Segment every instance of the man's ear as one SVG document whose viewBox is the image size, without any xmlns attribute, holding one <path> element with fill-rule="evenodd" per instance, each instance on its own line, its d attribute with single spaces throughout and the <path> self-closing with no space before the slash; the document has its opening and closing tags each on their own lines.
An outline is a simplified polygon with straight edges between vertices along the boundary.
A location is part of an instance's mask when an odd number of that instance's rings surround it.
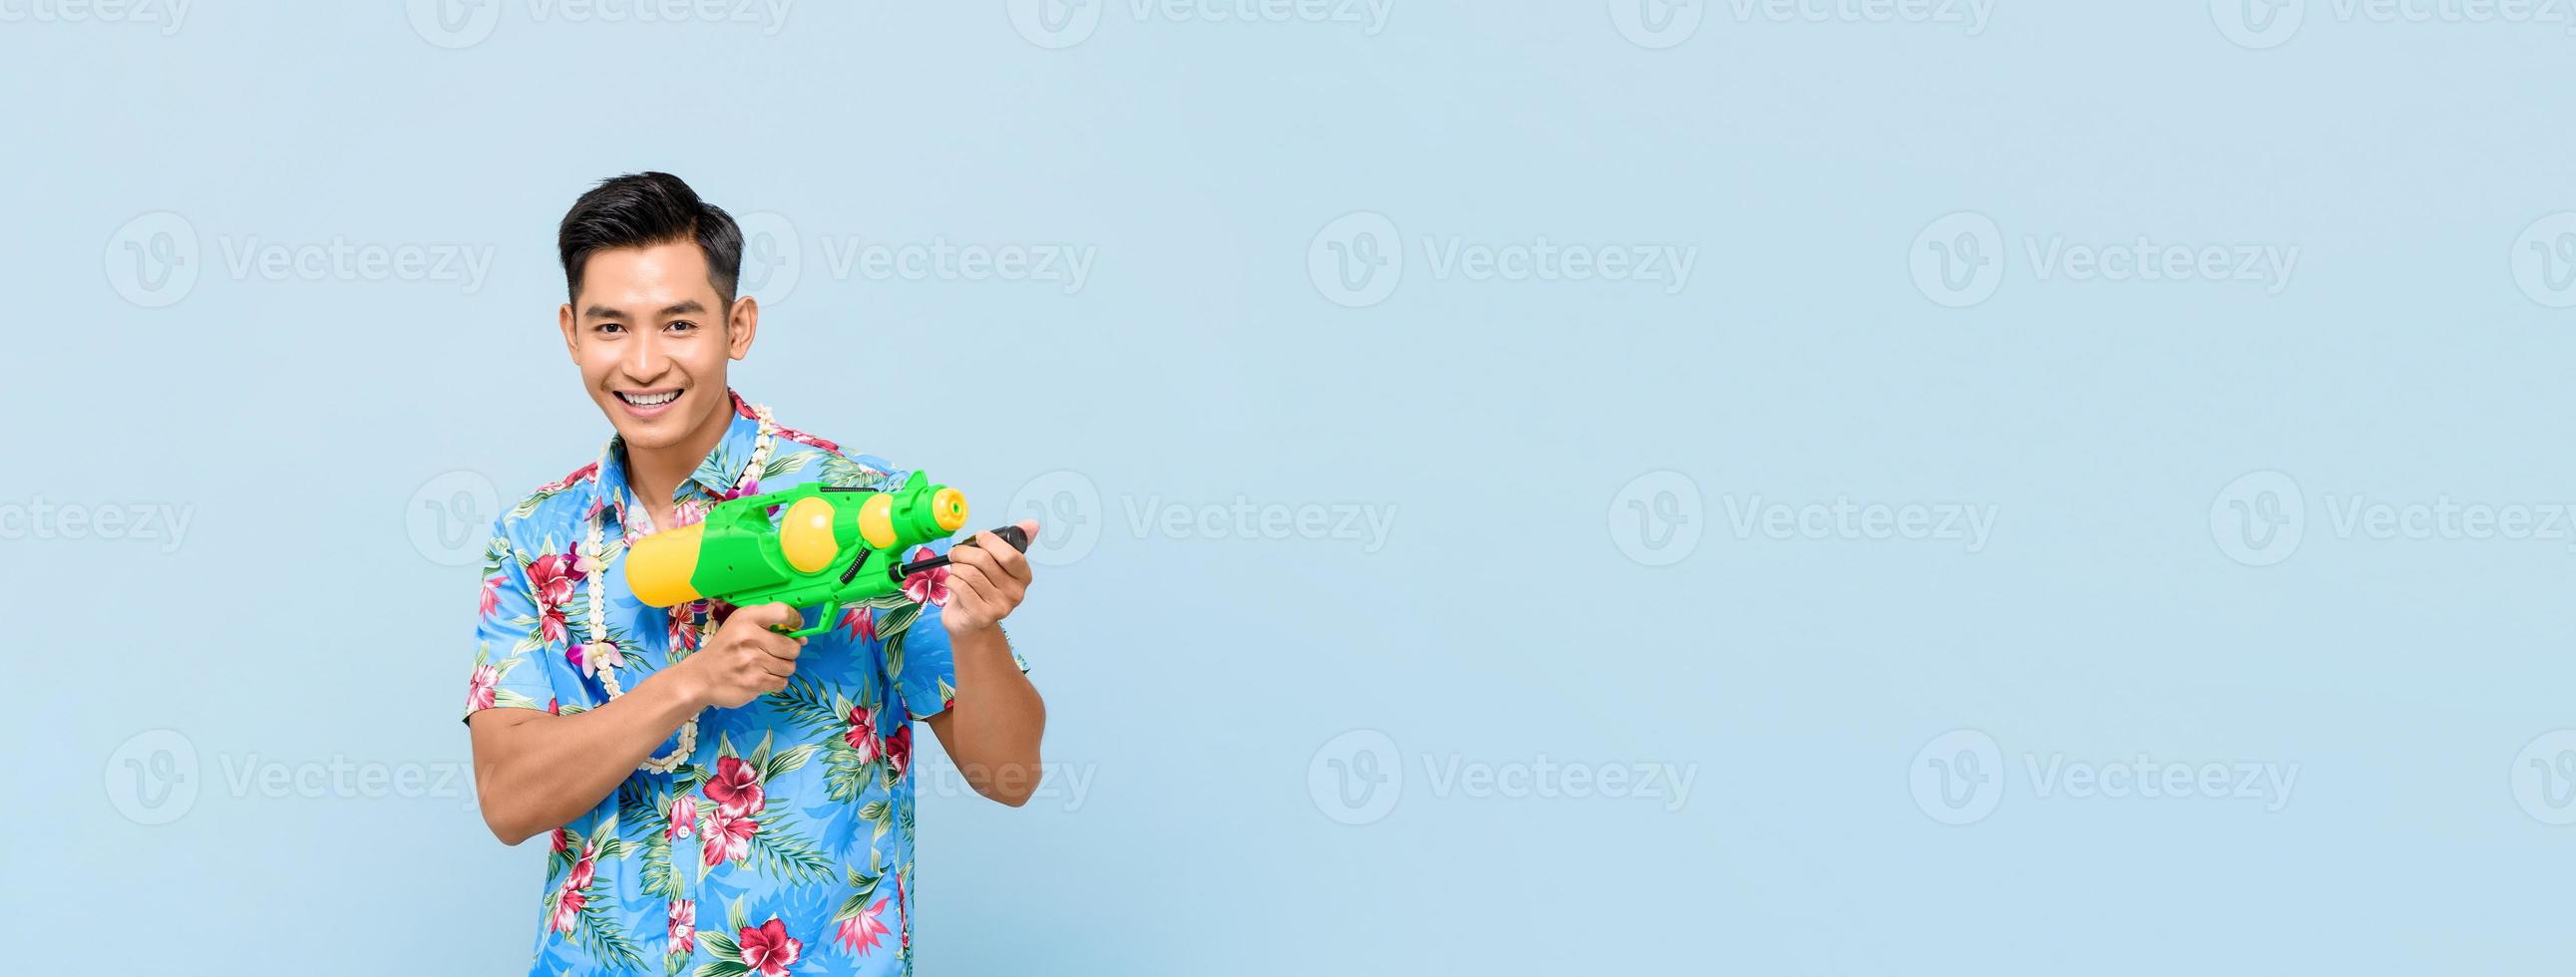
<svg viewBox="0 0 2576 977">
<path fill-rule="evenodd" d="M 756 300 L 749 296 L 742 296 L 735 300 L 729 313 L 727 333 L 728 357 L 733 360 L 741 360 L 746 357 L 755 337 L 759 316 L 759 309 Z"/>
<path fill-rule="evenodd" d="M 568 353 L 578 366 L 579 358 L 575 336 L 575 319 L 573 307 L 569 302 L 559 306 L 559 327 Z"/>
</svg>

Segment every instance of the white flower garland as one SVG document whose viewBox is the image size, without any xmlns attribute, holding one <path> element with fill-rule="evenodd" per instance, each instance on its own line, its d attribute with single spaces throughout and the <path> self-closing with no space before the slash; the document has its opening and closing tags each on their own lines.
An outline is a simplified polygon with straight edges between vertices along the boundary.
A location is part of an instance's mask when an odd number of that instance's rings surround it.
<svg viewBox="0 0 2576 977">
<path fill-rule="evenodd" d="M 612 702 L 625 694 L 614 670 L 626 664 L 621 650 L 607 636 L 602 580 L 607 568 L 602 540 L 605 499 L 590 516 L 586 540 L 580 548 L 581 557 L 574 568 L 585 576 L 589 601 L 588 616 L 590 643 L 584 646 L 581 667 L 600 681 Z M 750 460 L 734 485 L 737 494 L 756 484 L 771 451 L 776 425 L 766 405 L 752 406 L 758 425 L 758 436 Z M 637 768 L 648 773 L 673 773 L 694 751 L 699 719 L 694 715 L 679 727 L 677 748 L 668 756 L 647 759 Z M 698 647 L 703 650 L 713 631 L 710 602 L 702 600 L 690 604 L 691 625 L 698 629 Z M 592 477 L 595 483 L 604 479 L 609 454 L 617 442 L 612 436 Z M 675 665 L 681 656 L 674 656 L 669 661 Z"/>
</svg>

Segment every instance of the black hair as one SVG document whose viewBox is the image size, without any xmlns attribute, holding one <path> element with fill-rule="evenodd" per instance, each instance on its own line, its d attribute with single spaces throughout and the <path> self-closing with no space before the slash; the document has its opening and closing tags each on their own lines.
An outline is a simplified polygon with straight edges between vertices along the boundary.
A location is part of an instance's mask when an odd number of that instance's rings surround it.
<svg viewBox="0 0 2576 977">
<path fill-rule="evenodd" d="M 701 200 L 684 181 L 670 174 L 650 171 L 607 178 L 578 198 L 559 224 L 559 248 L 571 301 L 577 301 L 588 256 L 602 249 L 645 246 L 693 240 L 706 258 L 711 282 L 728 310 L 734 300 L 744 242 L 739 226 L 725 210 Z"/>
</svg>

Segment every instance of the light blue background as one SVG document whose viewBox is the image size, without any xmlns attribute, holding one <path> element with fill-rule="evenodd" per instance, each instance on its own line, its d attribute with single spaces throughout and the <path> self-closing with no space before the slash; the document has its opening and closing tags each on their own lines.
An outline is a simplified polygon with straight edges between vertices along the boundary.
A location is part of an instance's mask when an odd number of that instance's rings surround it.
<svg viewBox="0 0 2576 977">
<path fill-rule="evenodd" d="M 1031 484 L 1092 486 L 1088 551 L 1046 568 L 1013 630 L 1051 707 L 1047 755 L 1083 777 L 1014 812 L 956 792 L 922 801 L 922 973 L 2522 973 L 2564 969 L 2576 844 L 2552 731 L 2572 727 L 2568 538 L 2381 538 L 2335 525 L 2353 502 L 2549 507 L 2576 500 L 2564 384 L 2576 321 L 2547 276 L 2515 273 L 2526 227 L 2576 205 L 2563 25 L 2409 22 L 2312 2 L 2284 44 L 2232 43 L 2227 5 L 1998 3 L 1983 29 L 1709 3 L 1641 45 L 1603 4 L 1394 4 L 1384 24 L 1224 22 L 1114 4 L 1070 47 L 1032 44 L 999 4 L 791 4 L 782 23 L 608 23 L 508 0 L 479 41 L 444 48 L 399 5 L 201 3 L 177 24 L 0 20 L 10 119 L 0 256 L 14 302 L 0 517 L 58 503 L 170 506 L 193 520 L 177 540 L 0 538 L 16 762 L 0 812 L 13 971 L 507 973 L 524 968 L 538 912 L 540 848 L 496 845 L 455 782 L 441 796 L 269 795 L 234 774 L 328 763 L 455 771 L 475 574 L 436 562 L 421 492 L 488 483 L 505 501 L 592 458 L 607 430 L 559 348 L 554 221 L 591 180 L 644 167 L 675 171 L 723 207 L 785 217 L 801 264 L 734 383 L 790 423 L 960 484 L 992 516 Z M 2138 238 L 2192 246 L 2299 248 L 2287 283 L 2043 280 L 2024 248 Z M 1077 294 L 1045 282 L 834 278 L 825 251 L 852 240 L 1096 248 Z M 1536 242 L 1695 248 L 1687 286 L 1438 276 L 1420 244 Z M 2072 797 L 2029 773 L 2063 761 L 2296 764 L 2285 806 L 2242 797 Z M 1738 531 L 1730 512 L 1835 502 L 1992 507 L 1988 542 Z M 488 252 L 484 282 L 267 278 L 226 255 L 333 242 Z M 1392 511 L 1387 538 L 1207 539 L 1129 520 L 1143 506 L 1232 504 Z M 1400 286 L 1378 305 L 1343 308 L 1307 272 L 1318 229 L 1355 210 L 1384 214 L 1408 250 Z M 1687 798 L 1517 797 L 1434 782 L 1452 764 L 1528 769 L 1665 763 L 1693 772 Z M 2000 229 L 2002 280 L 1982 303 L 1947 309 L 1912 274 L 1928 224 L 1968 210 Z M 1373 822 L 1338 823 L 1328 742 L 1355 729 L 1383 732 L 1403 763 L 1399 800 Z M 2229 549 L 2232 481 L 2266 471 L 2294 484 L 2305 532 L 2277 563 Z M 1914 789 L 1962 728 L 2000 745 L 1990 813 L 1959 825 Z M 197 279 L 179 294 L 118 288 L 130 220 L 165 210 L 194 238 Z M 1700 496 L 1684 551 L 1643 549 L 1630 502 L 1680 483 Z M 195 761 L 147 787 L 122 760 L 173 757 L 169 729 Z"/>
</svg>

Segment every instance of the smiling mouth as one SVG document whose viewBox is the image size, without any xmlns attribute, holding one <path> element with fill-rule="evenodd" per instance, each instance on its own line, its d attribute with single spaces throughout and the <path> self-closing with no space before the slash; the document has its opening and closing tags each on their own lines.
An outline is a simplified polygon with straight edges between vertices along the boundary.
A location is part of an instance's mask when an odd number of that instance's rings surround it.
<svg viewBox="0 0 2576 977">
<path fill-rule="evenodd" d="M 683 392 L 680 388 L 665 391 L 643 392 L 615 391 L 616 396 L 625 403 L 631 406 L 642 408 L 658 407 L 671 403 Z"/>
</svg>

